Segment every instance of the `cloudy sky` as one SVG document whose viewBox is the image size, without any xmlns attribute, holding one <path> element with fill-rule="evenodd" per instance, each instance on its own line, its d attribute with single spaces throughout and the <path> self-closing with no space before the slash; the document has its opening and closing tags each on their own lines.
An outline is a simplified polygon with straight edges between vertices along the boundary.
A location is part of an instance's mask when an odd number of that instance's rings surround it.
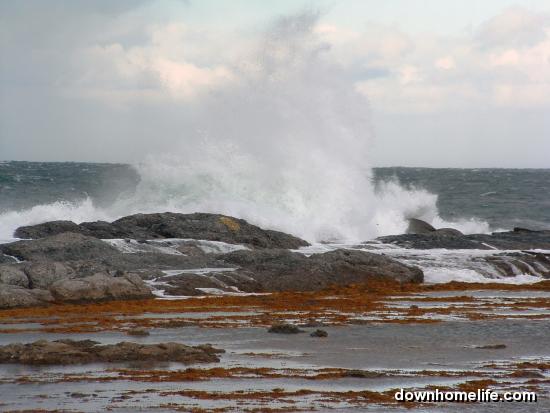
<svg viewBox="0 0 550 413">
<path fill-rule="evenodd" d="M 175 142 L 184 142 L 202 131 L 202 123 L 217 123 L 217 117 L 203 114 L 212 98 L 240 85 L 238 100 L 246 99 L 242 92 L 246 80 L 243 69 L 257 58 L 258 46 L 271 47 L 264 34 L 280 18 L 301 24 L 306 20 L 309 40 L 338 79 L 335 85 L 365 97 L 364 105 L 355 102 L 353 110 L 368 114 L 369 155 L 371 164 L 382 166 L 485 167 L 550 167 L 550 0 L 470 0 L 456 1 L 426 0 L 323 0 L 304 2 L 297 0 L 264 1 L 260 0 L 48 0 L 0 0 L 0 159 L 139 162 L 146 154 L 168 152 Z M 284 53 L 302 53 L 304 49 L 292 43 L 305 41 L 288 37 Z M 247 122 L 247 112 L 236 112 L 239 122 Z M 289 100 L 290 110 L 301 111 L 294 98 Z M 218 127 L 215 133 L 224 134 L 224 127 Z M 293 133 L 300 135 L 299 123 Z"/>
</svg>

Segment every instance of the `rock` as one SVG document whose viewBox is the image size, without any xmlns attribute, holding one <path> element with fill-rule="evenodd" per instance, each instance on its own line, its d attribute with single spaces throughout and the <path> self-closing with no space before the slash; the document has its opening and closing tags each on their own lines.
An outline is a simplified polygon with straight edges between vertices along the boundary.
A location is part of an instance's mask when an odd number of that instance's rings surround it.
<svg viewBox="0 0 550 413">
<path fill-rule="evenodd" d="M 152 294 L 149 288 L 138 276 L 129 274 L 119 277 L 113 277 L 107 274 L 100 273 L 92 276 L 78 279 L 65 279 L 58 281 L 51 285 L 50 290 L 51 294 L 57 301 L 68 302 L 76 302 L 135 299 L 151 298 Z"/>
<path fill-rule="evenodd" d="M 460 231 L 456 229 L 452 228 L 440 228 L 436 230 L 435 229 L 435 234 L 439 235 L 448 236 L 463 236 L 464 234 Z"/>
<path fill-rule="evenodd" d="M 296 326 L 291 324 L 283 323 L 279 323 L 281 324 L 275 324 L 271 326 L 268 330 L 269 333 L 284 334 L 294 334 L 303 333 L 304 331 L 300 329 Z"/>
<path fill-rule="evenodd" d="M 14 257 L 7 255 L 5 255 L 0 252 L 0 264 L 13 264 L 18 262 L 18 260 Z"/>
<path fill-rule="evenodd" d="M 337 250 L 307 257 L 302 254 L 283 250 L 255 250 L 251 251 L 237 251 L 218 257 L 229 265 L 242 267 L 236 273 L 246 274 L 262 287 L 262 291 L 315 291 L 334 285 L 345 285 L 364 282 L 373 278 L 381 277 L 404 282 L 423 282 L 423 274 L 420 269 L 402 264 L 388 257 L 363 251 Z M 238 288 L 244 291 L 249 291 L 242 288 L 237 284 Z"/>
<path fill-rule="evenodd" d="M 491 344 L 487 345 L 476 346 L 473 348 L 480 349 L 505 349 L 507 346 L 504 344 Z"/>
<path fill-rule="evenodd" d="M 60 221 L 18 228 L 15 235 L 38 238 L 69 231 L 104 239 L 113 238 L 149 239 L 160 238 L 186 238 L 221 241 L 229 243 L 246 244 L 260 248 L 284 248 L 293 249 L 309 245 L 306 241 L 285 233 L 270 230 L 266 230 L 250 224 L 244 220 L 222 215 L 202 213 L 184 214 L 165 212 L 167 213 L 143 214 L 138 214 L 125 217 L 110 223 L 100 221 L 72 225 L 64 221 Z"/>
<path fill-rule="evenodd" d="M 136 328 L 125 331 L 127 332 L 125 333 L 130 336 L 142 337 L 149 336 L 150 334 L 147 330 L 140 328 Z"/>
<path fill-rule="evenodd" d="M 361 378 L 377 378 L 384 377 L 384 373 L 376 372 L 376 371 L 354 370 L 349 370 L 344 373 L 345 378 L 346 377 Z"/>
<path fill-rule="evenodd" d="M 0 284 L 0 309 L 14 308 L 19 307 L 34 307 L 47 305 L 54 301 L 53 297 L 47 290 L 35 289 L 31 290 L 15 286 L 4 284 Z"/>
<path fill-rule="evenodd" d="M 425 234 L 430 233 L 436 231 L 436 229 L 430 224 L 422 220 L 414 218 L 410 218 L 409 221 L 409 225 L 406 231 L 407 234 Z"/>
<path fill-rule="evenodd" d="M 14 238 L 29 239 L 34 239 L 46 237 L 59 234 L 66 232 L 72 232 L 76 233 L 81 231 L 78 225 L 71 221 L 51 221 L 46 223 L 30 226 L 25 226 L 17 228 L 14 234 Z"/>
<path fill-rule="evenodd" d="M 0 266 L 0 284 L 7 284 L 20 287 L 27 288 L 29 287 L 29 280 L 22 268 L 18 265 L 5 264 Z"/>
<path fill-rule="evenodd" d="M 89 340 L 75 341 L 67 339 L 54 341 L 39 340 L 33 343 L 25 344 L 18 343 L 0 346 L 0 363 L 16 363 L 36 365 L 73 364 L 80 364 L 96 362 L 156 361 L 154 362 L 165 361 L 180 362 L 185 364 L 218 362 L 219 358 L 215 355 L 223 351 L 206 345 L 193 347 L 173 342 L 156 344 L 140 344 L 128 342 L 122 342 L 115 344 L 101 345 L 97 342 Z"/>
<path fill-rule="evenodd" d="M 376 239 L 381 242 L 397 245 L 404 248 L 423 249 L 437 249 L 441 248 L 450 249 L 483 249 L 488 250 L 492 249 L 515 250 L 550 249 L 550 230 L 538 231 L 517 231 L 495 232 L 491 234 L 476 234 L 464 235 L 453 229 L 445 228 L 428 233 L 420 234 L 406 234 L 380 237 Z"/>
<path fill-rule="evenodd" d="M 110 245 L 100 240 L 77 233 L 66 232 L 56 235 L 50 236 L 36 240 L 20 241 L 0 245 L 0 252 L 13 256 L 21 260 L 42 260 L 59 261 L 82 260 L 97 258 L 102 258 L 107 256 L 120 254 L 120 252 Z"/>
<path fill-rule="evenodd" d="M 54 283 L 60 280 L 71 279 L 76 277 L 75 271 L 65 263 L 58 262 L 42 261 L 27 263 L 23 267 L 29 282 L 29 288 L 36 288 L 47 289 Z"/>
<path fill-rule="evenodd" d="M 328 337 L 328 333 L 324 330 L 320 329 L 318 329 L 316 330 L 309 335 L 312 337 L 317 337 L 321 338 Z"/>
</svg>

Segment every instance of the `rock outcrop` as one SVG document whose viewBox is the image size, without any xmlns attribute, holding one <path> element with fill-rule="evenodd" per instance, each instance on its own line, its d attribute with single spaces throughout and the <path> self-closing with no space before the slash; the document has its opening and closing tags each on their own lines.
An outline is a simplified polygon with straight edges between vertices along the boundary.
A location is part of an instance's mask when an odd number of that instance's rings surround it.
<svg viewBox="0 0 550 413">
<path fill-rule="evenodd" d="M 55 301 L 49 290 L 35 289 L 30 289 L 4 284 L 0 284 L 0 309 L 14 308 L 19 307 L 34 307 L 48 305 Z"/>
<path fill-rule="evenodd" d="M 60 280 L 52 284 L 50 288 L 50 292 L 56 301 L 67 302 L 77 302 L 115 300 L 125 300 L 134 299 L 151 298 L 152 294 L 150 288 L 137 275 L 125 274 L 118 277 L 114 277 L 108 274 L 99 273 L 92 276 L 76 279 L 66 279 Z"/>
<path fill-rule="evenodd" d="M 379 241 L 396 245 L 406 248 L 423 249 L 434 249 L 438 248 L 455 249 L 484 249 L 519 250 L 542 249 L 550 249 L 550 230 L 536 231 L 527 231 L 519 229 L 513 231 L 499 232 L 494 232 L 491 234 L 475 234 L 465 235 L 456 230 L 450 229 L 440 229 L 428 233 L 418 234 L 407 234 L 378 237 Z"/>
<path fill-rule="evenodd" d="M 203 213 L 183 214 L 165 212 L 167 213 L 138 214 L 125 217 L 110 223 L 101 221 L 93 222 L 86 222 L 78 225 L 68 221 L 57 221 L 31 226 L 20 227 L 15 232 L 14 236 L 20 238 L 30 238 L 35 239 L 63 233 L 68 231 L 102 239 L 124 238 L 141 239 L 172 238 L 187 238 L 220 241 L 236 244 L 244 244 L 259 248 L 286 248 L 291 249 L 309 245 L 306 241 L 285 233 L 270 230 L 266 230 L 251 224 L 244 220 L 223 215 Z"/>
<path fill-rule="evenodd" d="M 178 362 L 186 364 L 201 363 L 210 363 L 219 361 L 217 354 L 225 352 L 209 345 L 189 346 L 174 342 L 155 344 L 138 344 L 130 342 L 122 342 L 115 344 L 101 345 L 97 342 L 90 340 L 75 341 L 69 339 L 53 341 L 40 340 L 27 344 L 18 343 L 0 346 L 0 363 L 15 363 L 36 365 L 77 364 L 100 362 L 150 361 L 157 362 L 165 361 Z"/>
<path fill-rule="evenodd" d="M 0 252 L 16 257 L 20 260 L 29 261 L 43 260 L 56 261 L 69 261 L 102 258 L 111 255 L 115 255 L 119 253 L 117 249 L 98 239 L 77 233 L 69 232 L 62 233 L 40 239 L 27 241 L 19 241 L 7 244 L 0 245 Z"/>
<path fill-rule="evenodd" d="M 225 264 L 226 269 L 221 268 L 206 274 L 186 274 L 162 277 L 163 289 L 171 295 L 191 295 L 204 294 L 205 288 L 214 288 L 222 291 L 233 292 L 316 291 L 334 285 L 344 285 L 364 282 L 370 279 L 380 277 L 406 282 L 418 283 L 423 281 L 423 274 L 420 269 L 402 264 L 388 257 L 363 251 L 339 250 L 308 256 L 295 252 L 279 249 L 268 250 L 245 250 L 219 255 L 218 259 Z"/>
</svg>

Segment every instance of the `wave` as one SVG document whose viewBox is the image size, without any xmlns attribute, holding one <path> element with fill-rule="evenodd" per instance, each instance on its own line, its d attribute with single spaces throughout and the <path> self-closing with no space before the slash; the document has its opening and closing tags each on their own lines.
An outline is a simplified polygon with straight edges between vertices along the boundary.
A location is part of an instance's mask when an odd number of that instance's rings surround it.
<svg viewBox="0 0 550 413">
<path fill-rule="evenodd" d="M 383 235 L 403 233 L 407 226 L 407 219 L 413 217 L 427 220 L 437 226 L 453 227 L 468 232 L 487 232 L 488 224 L 476 221 L 445 222 L 437 212 L 437 196 L 421 189 L 404 188 L 394 181 L 373 185 L 370 164 L 372 137 L 368 100 L 348 80 L 345 70 L 326 57 L 331 47 L 320 40 L 314 30 L 317 19 L 316 13 L 304 13 L 293 17 L 281 19 L 268 30 L 248 58 L 241 59 L 232 69 L 234 80 L 213 94 L 198 97 L 192 115 L 180 136 L 175 137 L 170 154 L 151 156 L 136 166 L 141 179 L 134 194 L 101 209 L 94 206 L 91 199 L 76 203 L 60 202 L 36 206 L 23 212 L 10 212 L 0 215 L 0 238 L 9 238 L 17 226 L 57 219 L 84 220 L 111 219 L 137 212 L 216 212 L 241 217 L 261 226 L 285 231 L 312 241 L 342 240 L 361 241 Z"/>
</svg>

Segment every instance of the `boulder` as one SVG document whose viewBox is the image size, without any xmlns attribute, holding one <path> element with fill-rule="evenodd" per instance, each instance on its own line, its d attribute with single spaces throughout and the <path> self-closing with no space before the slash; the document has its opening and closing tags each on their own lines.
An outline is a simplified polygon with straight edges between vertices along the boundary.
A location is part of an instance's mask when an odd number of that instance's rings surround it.
<svg viewBox="0 0 550 413">
<path fill-rule="evenodd" d="M 92 276 L 76 279 L 63 279 L 51 284 L 50 291 L 55 300 L 63 302 L 76 302 L 135 299 L 151 298 L 152 294 L 149 288 L 137 275 L 129 274 L 125 274 L 119 277 L 114 277 L 104 273 L 99 273 Z"/>
<path fill-rule="evenodd" d="M 29 287 L 29 280 L 27 276 L 23 270 L 20 265 L 9 264 L 0 265 L 0 284 L 5 284 L 27 288 Z"/>
<path fill-rule="evenodd" d="M 309 335 L 312 337 L 316 337 L 323 338 L 328 337 L 328 333 L 324 330 L 320 329 L 318 329 L 316 330 Z"/>
<path fill-rule="evenodd" d="M 246 244 L 260 248 L 284 248 L 293 249 L 309 245 L 306 241 L 285 233 L 271 230 L 266 230 L 251 224 L 244 220 L 218 214 L 199 213 L 187 214 L 167 213 L 137 214 L 125 217 L 110 223 L 102 221 L 92 222 L 86 222 L 79 225 L 65 221 L 59 221 L 18 228 L 15 234 L 21 237 L 39 238 L 55 234 L 59 234 L 68 230 L 85 235 L 103 239 L 116 238 L 149 239 L 160 238 L 186 238 L 221 241 L 229 243 Z"/>
<path fill-rule="evenodd" d="M 16 241 L 12 243 L 0 245 L 0 252 L 13 256 L 21 260 L 40 260 L 61 261 L 80 260 L 98 258 L 102 258 L 106 256 L 121 254 L 118 250 L 105 242 L 95 238 L 76 233 L 65 232 L 63 233 L 35 240 Z"/>
<path fill-rule="evenodd" d="M 4 284 L 0 284 L 0 309 L 3 309 L 19 307 L 33 307 L 46 305 L 54 301 L 54 300 L 49 291 L 38 289 L 31 290 L 21 287 Z"/>
<path fill-rule="evenodd" d="M 414 218 L 410 218 L 409 221 L 409 225 L 406 232 L 408 234 L 427 234 L 436 231 L 436 229 L 430 224 L 422 220 Z"/>
<path fill-rule="evenodd" d="M 60 280 L 76 278 L 76 273 L 68 264 L 54 261 L 45 261 L 41 260 L 36 262 L 26 263 L 23 268 L 28 279 L 28 283 L 29 288 L 36 288 L 47 289 L 54 283 Z"/>
<path fill-rule="evenodd" d="M 26 344 L 17 343 L 0 346 L 0 363 L 15 363 L 36 365 L 77 364 L 100 362 L 150 361 L 157 362 L 164 361 L 179 362 L 187 364 L 219 362 L 218 354 L 224 352 L 208 345 L 196 346 L 189 346 L 174 342 L 154 344 L 140 344 L 129 342 L 120 342 L 116 344 L 101 345 L 97 342 L 90 340 L 75 341 L 67 339 L 54 341 L 41 340 Z"/>
</svg>

